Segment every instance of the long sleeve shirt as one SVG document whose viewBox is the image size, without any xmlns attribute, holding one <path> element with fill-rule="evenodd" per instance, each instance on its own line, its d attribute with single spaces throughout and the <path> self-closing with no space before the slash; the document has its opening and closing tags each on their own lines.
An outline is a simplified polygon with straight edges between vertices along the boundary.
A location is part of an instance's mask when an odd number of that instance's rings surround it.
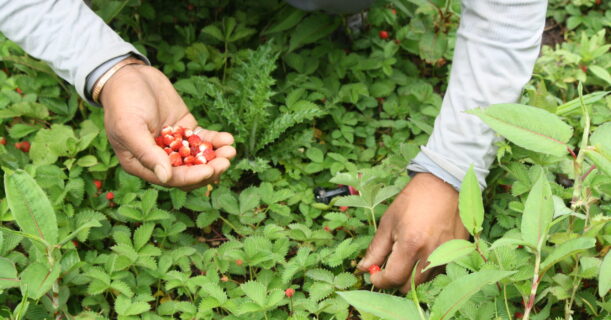
<svg viewBox="0 0 611 320">
<path fill-rule="evenodd" d="M 409 171 L 430 172 L 457 188 L 469 167 L 473 165 L 481 186 L 485 188 L 485 180 L 496 153 L 495 143 L 501 139 L 475 115 L 467 114 L 466 110 L 498 103 L 507 103 L 517 101 L 525 84 L 530 79 L 539 50 L 545 21 L 547 0 L 463 0 L 460 26 L 458 30 L 449 84 L 431 135 L 426 145 L 408 166 Z M 29 54 L 49 63 L 56 73 L 76 87 L 78 93 L 85 98 L 97 78 L 125 55 L 138 53 L 134 47 L 123 40 L 80 0 L 0 0 L 0 32 L 23 47 Z M 352 2 L 345 0 L 286 0 L 295 6 L 310 10 L 327 9 L 331 11 L 347 12 Z M 361 0 L 358 5 L 367 4 L 371 0 Z"/>
</svg>

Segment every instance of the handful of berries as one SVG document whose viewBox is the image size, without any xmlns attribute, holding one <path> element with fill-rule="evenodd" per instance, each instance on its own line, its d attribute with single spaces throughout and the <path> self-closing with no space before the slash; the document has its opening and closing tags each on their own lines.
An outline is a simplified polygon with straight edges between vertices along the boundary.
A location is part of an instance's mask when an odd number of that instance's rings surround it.
<svg viewBox="0 0 611 320">
<path fill-rule="evenodd" d="M 200 137 L 191 130 L 180 127 L 174 128 L 170 126 L 165 126 L 161 131 L 161 135 L 155 138 L 156 144 L 162 148 L 170 156 L 170 162 L 172 166 L 187 166 L 205 164 L 215 158 L 216 154 L 210 142 L 202 141 Z"/>
</svg>

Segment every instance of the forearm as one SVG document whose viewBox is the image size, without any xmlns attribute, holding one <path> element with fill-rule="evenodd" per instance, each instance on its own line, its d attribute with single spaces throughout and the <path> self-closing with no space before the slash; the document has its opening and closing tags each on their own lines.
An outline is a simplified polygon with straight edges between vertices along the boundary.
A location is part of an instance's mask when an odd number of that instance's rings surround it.
<svg viewBox="0 0 611 320">
<path fill-rule="evenodd" d="M 0 31 L 13 41 L 20 45 L 27 53 L 48 63 L 59 76 L 73 84 L 81 96 L 85 97 L 86 78 L 96 68 L 111 59 L 131 52 L 137 54 L 137 50 L 133 46 L 122 39 L 80 0 L 0 0 Z"/>
<path fill-rule="evenodd" d="M 519 2 L 504 0 L 495 1 L 473 0 L 462 0 L 462 16 L 458 32 L 449 84 L 442 105 L 441 111 L 435 122 L 434 130 L 426 145 L 408 168 L 415 171 L 431 171 L 435 166 L 443 170 L 447 180 L 461 181 L 470 165 L 473 165 L 481 186 L 485 188 L 485 180 L 490 166 L 495 159 L 496 149 L 495 143 L 500 139 L 492 130 L 475 116 L 464 111 L 497 103 L 508 103 L 517 101 L 524 86 L 531 77 L 533 68 L 539 52 L 546 11 L 547 1 L 533 0 Z"/>
</svg>

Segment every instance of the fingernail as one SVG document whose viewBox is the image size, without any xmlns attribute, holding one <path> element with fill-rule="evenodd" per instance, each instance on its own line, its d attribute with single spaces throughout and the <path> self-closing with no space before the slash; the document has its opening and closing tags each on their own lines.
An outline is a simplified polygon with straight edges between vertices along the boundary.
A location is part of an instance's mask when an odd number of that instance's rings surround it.
<svg viewBox="0 0 611 320">
<path fill-rule="evenodd" d="M 164 166 L 160 165 L 156 165 L 154 169 L 154 172 L 156 176 L 162 183 L 166 183 L 169 179 L 169 174 Z"/>
</svg>

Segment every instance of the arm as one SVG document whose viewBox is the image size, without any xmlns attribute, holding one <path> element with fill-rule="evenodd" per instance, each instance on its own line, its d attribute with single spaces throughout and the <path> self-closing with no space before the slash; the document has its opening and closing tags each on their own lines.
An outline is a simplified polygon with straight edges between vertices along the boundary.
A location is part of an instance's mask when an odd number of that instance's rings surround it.
<svg viewBox="0 0 611 320">
<path fill-rule="evenodd" d="M 409 290 L 411 270 L 419 260 L 415 283 L 420 283 L 428 277 L 430 271 L 421 273 L 431 252 L 448 240 L 469 237 L 458 215 L 458 185 L 472 163 L 481 185 L 485 186 L 485 179 L 495 154 L 494 142 L 498 139 L 493 131 L 477 118 L 464 112 L 469 109 L 496 103 L 517 101 L 522 89 L 530 77 L 539 49 L 546 10 L 546 1 L 536 0 L 521 1 L 499 0 L 462 0 L 462 16 L 455 51 L 449 86 L 443 101 L 441 113 L 436 120 L 434 129 L 427 145 L 408 168 L 419 171 L 398 196 L 381 219 L 380 226 L 358 268 L 365 272 L 371 265 L 387 263 L 385 269 L 371 276 L 372 283 L 379 288 L 400 287 L 403 292 Z"/>
</svg>

